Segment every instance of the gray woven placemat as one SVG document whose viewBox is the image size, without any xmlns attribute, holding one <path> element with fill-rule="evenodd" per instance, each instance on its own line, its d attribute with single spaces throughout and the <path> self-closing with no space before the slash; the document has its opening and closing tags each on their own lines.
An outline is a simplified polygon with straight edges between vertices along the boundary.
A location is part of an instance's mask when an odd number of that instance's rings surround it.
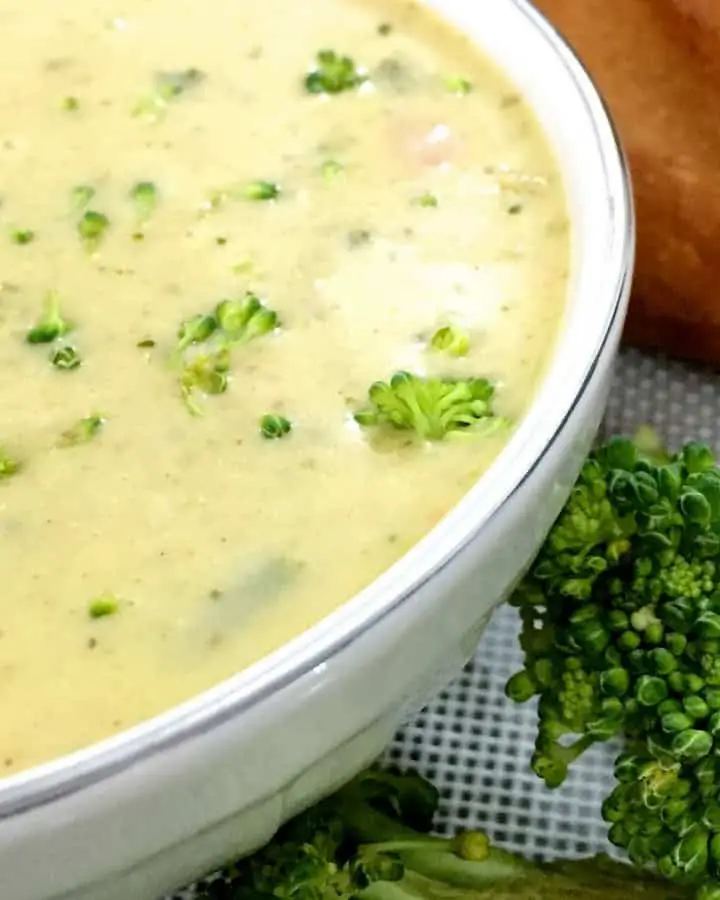
<svg viewBox="0 0 720 900">
<path fill-rule="evenodd" d="M 414 767 L 433 779 L 443 793 L 443 812 L 438 824 L 441 831 L 474 826 L 486 830 L 500 844 L 539 858 L 580 856 L 609 849 L 599 807 L 612 781 L 610 765 L 611 747 L 596 747 L 575 765 L 572 775 L 561 789 L 549 793 L 527 767 L 534 746 L 535 706 L 516 707 L 504 698 L 504 684 L 520 663 L 517 641 L 517 616 L 510 608 L 499 608 L 475 658 L 459 678 L 397 736 L 386 757 L 397 764 Z M 620 355 L 603 433 L 632 433 L 641 424 L 652 424 L 673 448 L 692 437 L 720 447 L 720 375 L 628 350 Z"/>
</svg>

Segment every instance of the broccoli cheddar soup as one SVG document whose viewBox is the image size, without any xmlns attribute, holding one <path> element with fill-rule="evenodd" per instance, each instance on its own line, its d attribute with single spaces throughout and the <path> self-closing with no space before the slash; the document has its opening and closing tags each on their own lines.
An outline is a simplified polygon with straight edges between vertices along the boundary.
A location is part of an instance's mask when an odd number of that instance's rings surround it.
<svg viewBox="0 0 720 900">
<path fill-rule="evenodd" d="M 308 628 L 373 580 L 439 521 L 491 463 L 522 416 L 547 365 L 564 306 L 570 240 L 561 178 L 533 113 L 494 66 L 416 3 L 373 0 L 220 0 L 211 7 L 199 0 L 76 0 L 70 3 L 0 1 L 0 28 L 6 50 L 0 77 L 0 604 L 0 761 L 6 773 L 49 759 L 137 723 L 228 677 Z"/>
</svg>

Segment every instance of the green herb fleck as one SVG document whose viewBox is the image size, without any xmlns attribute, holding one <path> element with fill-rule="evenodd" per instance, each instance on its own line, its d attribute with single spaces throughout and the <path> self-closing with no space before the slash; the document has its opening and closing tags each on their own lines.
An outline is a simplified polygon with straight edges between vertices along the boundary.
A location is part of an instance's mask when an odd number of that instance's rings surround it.
<svg viewBox="0 0 720 900">
<path fill-rule="evenodd" d="M 78 233 L 87 251 L 92 253 L 96 250 L 102 241 L 110 224 L 108 217 L 102 213 L 92 210 L 88 210 L 83 215 L 79 221 L 77 227 Z"/>
<path fill-rule="evenodd" d="M 39 320 L 26 334 L 26 341 L 31 344 L 51 343 L 57 339 L 65 335 L 72 329 L 72 325 L 61 316 L 59 294 L 55 291 L 49 291 L 45 297 L 42 314 Z"/>
<path fill-rule="evenodd" d="M 58 441 L 58 446 L 64 448 L 76 446 L 88 443 L 98 435 L 102 428 L 105 422 L 105 418 L 97 413 L 77 420 L 70 428 L 62 432 Z"/>
<path fill-rule="evenodd" d="M 382 22 L 377 27 L 377 33 L 381 36 L 388 36 L 392 33 L 393 29 L 392 24 L 386 22 Z"/>
<path fill-rule="evenodd" d="M 153 349 L 156 345 L 156 341 L 151 338 L 143 338 L 137 342 L 136 347 L 143 349 Z"/>
<path fill-rule="evenodd" d="M 281 191 L 279 185 L 273 182 L 262 180 L 256 180 L 250 182 L 245 185 L 242 193 L 245 199 L 256 201 L 265 201 L 277 199 Z"/>
<path fill-rule="evenodd" d="M 521 213 L 523 209 L 522 204 L 517 203 L 510 205 L 507 209 L 507 213 L 510 215 L 517 215 Z"/>
<path fill-rule="evenodd" d="M 8 455 L 6 451 L 0 446 L 0 480 L 6 479 L 16 474 L 20 470 L 21 466 L 18 460 Z"/>
<path fill-rule="evenodd" d="M 321 166 L 321 173 L 326 181 L 326 182 L 330 183 L 334 181 L 339 177 L 345 173 L 345 166 L 338 161 L 330 159 L 323 162 Z"/>
<path fill-rule="evenodd" d="M 425 192 L 413 200 L 414 204 L 423 208 L 437 208 L 439 205 L 439 201 L 436 195 L 429 192 Z"/>
<path fill-rule="evenodd" d="M 198 85 L 204 80 L 205 76 L 198 68 L 190 68 L 174 72 L 160 72 L 155 77 L 155 88 L 154 92 L 139 100 L 133 110 L 134 116 L 147 118 L 156 121 L 164 115 L 169 104 L 190 89 Z"/>
<path fill-rule="evenodd" d="M 150 219 L 154 212 L 158 201 L 158 192 L 154 183 L 149 181 L 139 181 L 130 189 L 130 198 L 134 205 L 137 219 L 141 222 L 145 222 Z"/>
<path fill-rule="evenodd" d="M 86 184 L 82 184 L 74 187 L 71 192 L 71 202 L 74 209 L 79 212 L 86 208 L 96 193 L 95 188 Z"/>
<path fill-rule="evenodd" d="M 259 426 L 262 436 L 267 439 L 280 439 L 289 434 L 292 429 L 292 425 L 290 421 L 282 415 L 276 414 L 266 414 L 261 417 Z"/>
<path fill-rule="evenodd" d="M 65 371 L 71 371 L 80 367 L 82 362 L 81 358 L 77 350 L 70 345 L 64 345 L 52 351 L 50 355 L 50 361 L 56 368 Z"/>
<path fill-rule="evenodd" d="M 74 96 L 66 96 L 61 103 L 61 110 L 71 112 L 79 110 L 80 104 L 78 98 Z"/>
<path fill-rule="evenodd" d="M 16 229 L 11 231 L 11 238 L 14 243 L 20 245 L 26 245 L 32 242 L 35 238 L 35 232 L 30 229 Z"/>
<path fill-rule="evenodd" d="M 444 87 L 451 93 L 459 95 L 467 95 L 473 91 L 473 85 L 471 81 L 465 77 L 459 76 L 451 76 L 443 79 Z"/>
<path fill-rule="evenodd" d="M 317 53 L 316 60 L 316 67 L 305 76 L 304 85 L 307 92 L 313 94 L 336 94 L 357 89 L 368 79 L 366 71 L 359 69 L 350 57 L 339 54 L 332 50 L 322 50 Z"/>
<path fill-rule="evenodd" d="M 88 614 L 91 619 L 98 619 L 112 616 L 119 612 L 120 606 L 118 598 L 111 594 L 104 594 L 90 601 L 88 608 Z"/>
<path fill-rule="evenodd" d="M 469 352 L 470 346 L 470 339 L 468 335 L 456 326 L 448 325 L 437 330 L 431 339 L 430 344 L 432 349 L 447 353 L 449 355 L 457 357 L 465 356 Z"/>
<path fill-rule="evenodd" d="M 356 249 L 368 245 L 372 239 L 372 232 L 366 229 L 354 229 L 347 233 L 346 237 L 348 245 L 351 249 Z"/>
</svg>

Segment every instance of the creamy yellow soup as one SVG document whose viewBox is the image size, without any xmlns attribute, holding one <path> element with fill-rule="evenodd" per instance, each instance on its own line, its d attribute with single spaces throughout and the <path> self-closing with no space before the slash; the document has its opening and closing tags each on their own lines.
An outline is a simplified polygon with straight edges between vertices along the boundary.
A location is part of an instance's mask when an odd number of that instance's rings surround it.
<svg viewBox="0 0 720 900">
<path fill-rule="evenodd" d="M 413 3 L 365 0 L 216 0 L 36 0 L 30 5 L 0 0 L 4 58 L 0 73 L 0 561 L 4 587 L 0 596 L 0 761 L 8 772 L 52 758 L 139 722 L 242 669 L 312 625 L 374 579 L 434 525 L 478 478 L 506 442 L 543 374 L 563 310 L 569 252 L 565 199 L 556 163 L 532 113 L 510 84 L 467 42 Z M 485 411 L 444 435 L 354 414 L 373 409 L 368 388 L 401 370 L 418 379 L 486 379 L 495 389 Z M 236 315 L 262 313 L 254 333 L 219 325 L 216 306 Z"/>
</svg>

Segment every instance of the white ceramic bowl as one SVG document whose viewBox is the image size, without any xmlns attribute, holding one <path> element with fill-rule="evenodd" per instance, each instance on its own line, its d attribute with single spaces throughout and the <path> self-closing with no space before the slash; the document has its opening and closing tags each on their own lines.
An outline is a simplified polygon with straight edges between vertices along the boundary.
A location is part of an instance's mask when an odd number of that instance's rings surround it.
<svg viewBox="0 0 720 900">
<path fill-rule="evenodd" d="M 141 726 L 81 752 L 0 782 L 0 899 L 7 900 L 150 900 L 269 838 L 280 822 L 344 781 L 381 752 L 401 720 L 456 674 L 473 652 L 493 607 L 504 599 L 538 547 L 565 498 L 600 422 L 627 300 L 634 246 L 632 206 L 625 163 L 603 105 L 583 70 L 559 37 L 524 0 L 423 0 L 473 38 L 484 52 L 499 62 L 534 107 L 559 158 L 569 196 L 574 239 L 572 279 L 567 317 L 553 364 L 526 419 L 490 471 L 432 533 L 380 579 L 325 620 L 266 660 L 201 696 Z"/>
</svg>

